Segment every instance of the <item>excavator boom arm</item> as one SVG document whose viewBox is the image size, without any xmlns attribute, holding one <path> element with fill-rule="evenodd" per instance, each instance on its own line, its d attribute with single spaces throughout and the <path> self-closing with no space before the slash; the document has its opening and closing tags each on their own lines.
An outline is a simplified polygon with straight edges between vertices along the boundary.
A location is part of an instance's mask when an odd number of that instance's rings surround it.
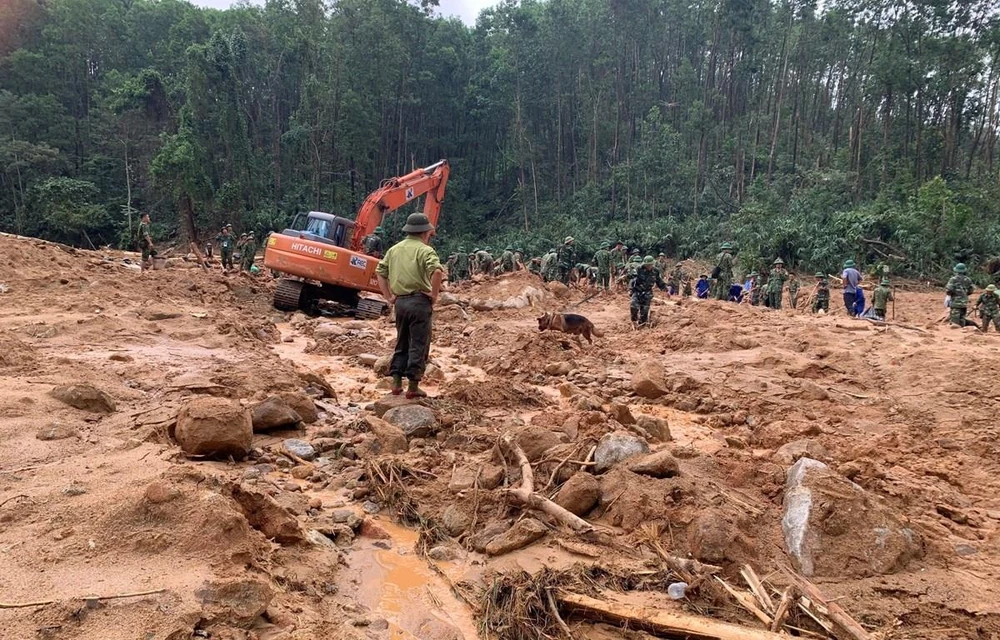
<svg viewBox="0 0 1000 640">
<path fill-rule="evenodd" d="M 385 214 L 398 209 L 414 199 L 425 195 L 424 212 L 436 227 L 450 170 L 447 160 L 441 160 L 435 164 L 414 171 L 403 176 L 386 180 L 381 186 L 367 197 L 356 216 L 354 232 L 351 239 L 350 250 L 361 251 L 363 238 L 373 232 L 376 227 L 380 225 Z"/>
</svg>

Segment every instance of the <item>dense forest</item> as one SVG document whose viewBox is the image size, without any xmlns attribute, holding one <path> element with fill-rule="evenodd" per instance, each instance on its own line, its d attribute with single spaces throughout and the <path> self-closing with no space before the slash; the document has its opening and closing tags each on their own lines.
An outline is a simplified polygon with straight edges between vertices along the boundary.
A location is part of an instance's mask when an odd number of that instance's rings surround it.
<svg viewBox="0 0 1000 640">
<path fill-rule="evenodd" d="M 1000 252 L 1000 20 L 993 0 L 793 0 L 505 0 L 481 13 L 474 27 L 435 15 L 434 0 L 272 0 L 222 11 L 198 8 L 179 0 L 4 0 L 0 5 L 0 229 L 83 245 L 130 245 L 137 212 L 150 212 L 159 237 L 210 236 L 224 222 L 263 231 L 284 226 L 296 212 L 316 209 L 350 216 L 380 180 L 447 157 L 453 167 L 439 241 L 443 248 L 515 242 L 536 253 L 564 235 L 575 235 L 587 249 L 609 238 L 682 256 L 713 254 L 719 240 L 734 240 L 744 262 L 781 256 L 802 268 L 834 269 L 845 258 L 890 262 L 895 270 L 934 277 L 960 258 L 981 265 Z"/>
</svg>

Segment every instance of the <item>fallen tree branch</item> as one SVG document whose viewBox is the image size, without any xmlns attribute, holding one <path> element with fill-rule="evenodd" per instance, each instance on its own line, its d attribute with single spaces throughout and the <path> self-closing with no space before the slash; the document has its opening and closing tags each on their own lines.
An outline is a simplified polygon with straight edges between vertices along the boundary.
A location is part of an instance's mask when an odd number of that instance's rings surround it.
<svg viewBox="0 0 1000 640">
<path fill-rule="evenodd" d="M 818 587 L 798 574 L 786 569 L 785 572 L 796 586 L 810 599 L 816 603 L 826 608 L 828 618 L 855 640 L 871 640 L 871 635 L 838 604 L 829 600 L 824 597 Z"/>
<path fill-rule="evenodd" d="M 151 595 L 165 592 L 168 589 L 163 588 L 147 591 L 108 595 L 104 596 L 85 596 L 74 599 L 81 600 L 95 600 L 100 601 L 118 599 Z M 20 603 L 4 603 L 0 602 L 0 609 L 6 609 L 25 608 L 48 605 L 60 601 L 55 599 L 50 600 Z"/>
<path fill-rule="evenodd" d="M 620 624 L 625 623 L 631 628 L 645 629 L 660 634 L 685 637 L 702 640 L 787 640 L 788 636 L 766 631 L 721 622 L 677 611 L 667 611 L 661 608 L 636 607 L 614 602 L 610 599 L 598 599 L 579 594 L 562 592 L 556 597 L 566 608 L 588 618 L 601 620 Z"/>
<path fill-rule="evenodd" d="M 0 507 L 4 506 L 4 505 L 13 500 L 21 498 L 26 498 L 30 497 L 26 494 L 17 494 L 6 499 L 0 502 Z"/>
<path fill-rule="evenodd" d="M 546 590 L 546 599 L 550 611 L 560 628 L 569 640 L 573 640 L 573 636 L 568 626 L 559 613 L 558 608 L 553 597 L 551 590 Z"/>
<path fill-rule="evenodd" d="M 510 452 L 516 460 L 521 470 L 521 482 L 519 487 L 508 490 L 508 494 L 514 497 L 527 507 L 541 511 L 549 515 L 578 533 L 592 531 L 594 526 L 548 499 L 535 493 L 533 471 L 529 460 L 521 448 L 513 442 L 511 436 L 505 435 L 500 440 L 500 444 Z"/>
<path fill-rule="evenodd" d="M 863 242 L 870 245 L 875 245 L 883 247 L 891 253 L 887 255 L 881 252 L 878 252 L 888 258 L 903 260 L 906 260 L 907 258 L 902 251 L 882 241 L 874 239 L 869 239 L 862 237 L 857 238 Z"/>
</svg>

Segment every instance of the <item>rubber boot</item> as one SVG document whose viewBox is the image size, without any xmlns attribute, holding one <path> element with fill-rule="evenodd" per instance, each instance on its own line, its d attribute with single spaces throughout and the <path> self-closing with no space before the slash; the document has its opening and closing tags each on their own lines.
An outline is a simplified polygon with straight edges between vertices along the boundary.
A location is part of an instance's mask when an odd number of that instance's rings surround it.
<svg viewBox="0 0 1000 640">
<path fill-rule="evenodd" d="M 405 396 L 408 399 L 425 398 L 428 394 L 419 388 L 419 381 L 409 380 L 407 390 Z"/>
<path fill-rule="evenodd" d="M 399 395 L 403 393 L 402 382 L 402 376 L 393 376 L 392 383 L 391 391 L 392 395 Z"/>
</svg>

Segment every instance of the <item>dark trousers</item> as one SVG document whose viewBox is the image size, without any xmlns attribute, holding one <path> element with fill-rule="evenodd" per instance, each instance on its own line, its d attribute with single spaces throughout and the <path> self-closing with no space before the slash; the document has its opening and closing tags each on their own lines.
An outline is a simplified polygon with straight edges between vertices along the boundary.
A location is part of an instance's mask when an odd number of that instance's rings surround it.
<svg viewBox="0 0 1000 640">
<path fill-rule="evenodd" d="M 232 255 L 233 253 L 231 249 L 221 249 L 221 256 L 222 264 L 225 269 L 233 269 L 233 259 Z"/>
<path fill-rule="evenodd" d="M 856 292 L 844 292 L 843 297 L 844 303 L 849 315 L 853 317 L 855 315 L 854 310 L 855 305 L 856 301 Z"/>
<path fill-rule="evenodd" d="M 394 376 L 405 377 L 414 382 L 421 380 L 425 370 L 431 341 L 432 325 L 432 304 L 429 297 L 421 293 L 417 293 L 397 298 L 395 305 L 395 316 L 397 335 L 396 347 L 390 365 L 390 374 Z"/>
</svg>

